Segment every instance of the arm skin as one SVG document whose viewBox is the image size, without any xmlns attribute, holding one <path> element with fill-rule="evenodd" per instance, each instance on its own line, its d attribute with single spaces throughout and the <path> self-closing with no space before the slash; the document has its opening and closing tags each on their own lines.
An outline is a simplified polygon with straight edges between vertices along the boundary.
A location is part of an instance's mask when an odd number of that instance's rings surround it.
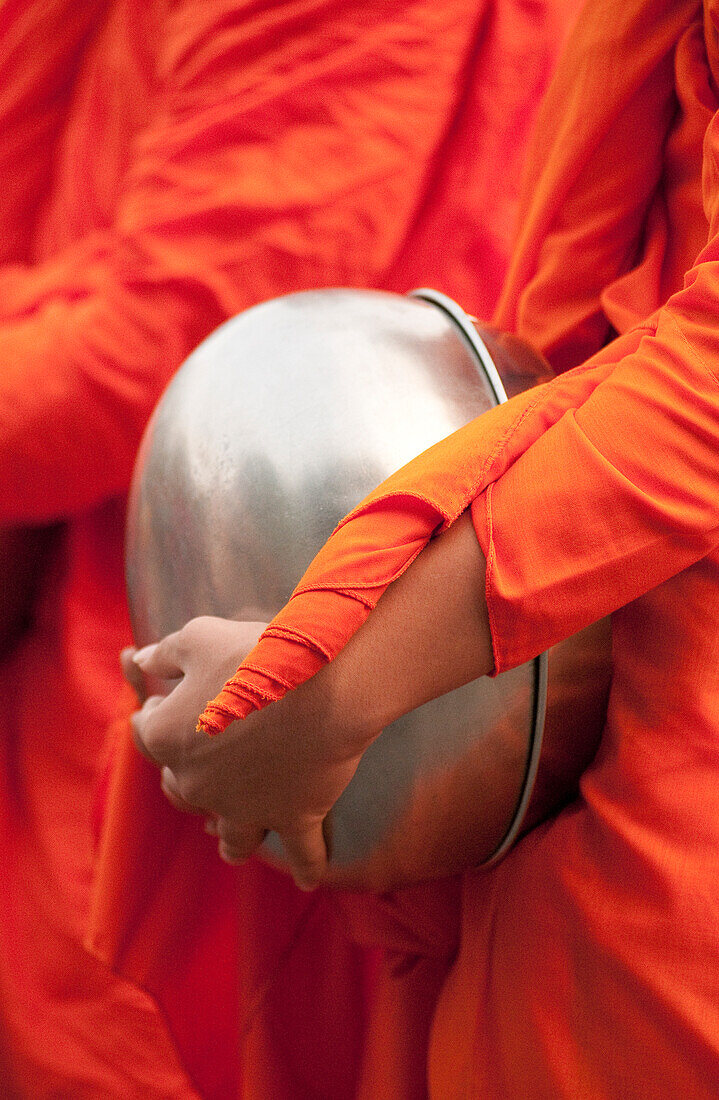
<svg viewBox="0 0 719 1100">
<path fill-rule="evenodd" d="M 219 819 L 210 829 L 220 837 L 220 855 L 234 863 L 250 856 L 270 828 L 281 835 L 295 880 L 302 887 L 316 886 L 328 869 L 322 821 L 352 777 L 363 752 L 386 725 L 408 711 L 493 669 L 491 640 L 484 595 L 484 559 L 467 512 L 449 530 L 431 542 L 401 578 L 389 587 L 373 612 L 336 658 L 300 687 L 212 739 L 195 732 L 195 721 L 204 703 L 250 649 L 265 624 L 235 623 L 219 619 L 195 619 L 179 632 L 136 654 L 134 660 L 148 678 L 184 677 L 167 697 L 151 696 L 133 719 L 137 747 L 162 768 L 165 793 L 179 808 L 200 810 Z"/>
</svg>

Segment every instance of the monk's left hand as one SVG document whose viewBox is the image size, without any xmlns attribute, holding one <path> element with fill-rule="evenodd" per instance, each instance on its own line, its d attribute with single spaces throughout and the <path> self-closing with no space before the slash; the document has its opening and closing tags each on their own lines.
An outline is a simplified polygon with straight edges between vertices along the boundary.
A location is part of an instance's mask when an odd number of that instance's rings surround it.
<svg viewBox="0 0 719 1100">
<path fill-rule="evenodd" d="M 365 745 L 332 716 L 331 692 L 323 691 L 323 671 L 280 700 L 231 725 L 215 738 L 196 731 L 196 722 L 208 699 L 214 696 L 252 648 L 266 625 L 205 617 L 192 620 L 182 630 L 131 656 L 147 679 L 180 679 L 169 695 L 150 695 L 133 718 L 134 737 L 139 750 L 162 768 L 162 786 L 171 801 L 183 809 L 193 808 L 217 820 L 207 830 L 218 834 L 221 857 L 238 863 L 252 855 L 270 829 L 280 834 L 295 882 L 304 889 L 317 885 L 326 870 L 328 856 L 323 827 L 325 817 L 353 775 Z"/>
</svg>

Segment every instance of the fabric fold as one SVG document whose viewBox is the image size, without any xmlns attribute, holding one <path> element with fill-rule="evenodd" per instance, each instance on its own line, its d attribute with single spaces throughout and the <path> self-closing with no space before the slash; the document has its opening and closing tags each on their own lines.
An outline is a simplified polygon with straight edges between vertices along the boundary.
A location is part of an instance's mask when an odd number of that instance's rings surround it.
<svg viewBox="0 0 719 1100">
<path fill-rule="evenodd" d="M 220 694 L 210 702 L 199 719 L 198 728 L 212 734 L 223 731 L 229 723 L 265 706 L 304 682 L 338 652 L 363 623 L 387 587 L 405 571 L 433 536 L 448 528 L 472 501 L 522 453 L 533 439 L 562 414 L 565 401 L 576 392 L 577 399 L 590 392 L 602 378 L 605 371 L 581 369 L 570 379 L 567 375 L 535 387 L 475 419 L 413 460 L 386 480 L 345 517 L 311 563 L 290 598 Z M 288 639 L 288 635 L 309 639 L 302 645 Z"/>
</svg>

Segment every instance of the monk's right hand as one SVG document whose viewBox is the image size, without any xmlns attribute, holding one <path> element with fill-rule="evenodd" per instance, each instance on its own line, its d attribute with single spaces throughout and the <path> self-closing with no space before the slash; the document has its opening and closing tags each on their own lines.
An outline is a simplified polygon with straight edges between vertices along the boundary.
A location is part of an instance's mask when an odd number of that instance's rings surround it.
<svg viewBox="0 0 719 1100">
<path fill-rule="evenodd" d="M 337 719 L 333 709 L 331 665 L 278 701 L 230 725 L 224 732 L 212 738 L 194 727 L 208 699 L 217 693 L 254 645 L 266 624 L 248 623 L 205 617 L 191 621 L 180 631 L 134 654 L 134 661 L 149 679 L 180 678 L 168 696 L 151 695 L 132 719 L 137 748 L 163 769 L 162 788 L 174 804 L 196 808 L 217 821 L 210 829 L 218 836 L 221 857 L 235 863 L 247 857 L 260 845 L 269 829 L 280 835 L 294 880 L 302 887 L 314 887 L 327 871 L 328 856 L 323 826 L 327 814 L 352 777 L 366 745 L 366 738 L 355 736 L 353 723 Z"/>
<path fill-rule="evenodd" d="M 120 663 L 124 677 L 134 691 L 145 718 L 158 705 L 181 683 L 184 674 L 179 666 L 182 660 L 179 650 L 190 635 L 201 630 L 205 619 L 191 621 L 184 629 L 169 635 L 159 643 L 147 646 L 140 650 L 133 646 L 126 647 L 120 654 Z M 238 646 L 234 627 L 231 631 L 232 641 L 228 648 L 223 646 L 215 628 L 213 635 L 214 647 L 202 649 L 203 665 L 196 673 L 208 684 L 222 683 L 237 667 L 264 628 L 264 623 L 244 624 L 249 627 L 247 644 Z M 206 823 L 207 834 L 219 837 L 220 856 L 230 862 L 240 862 L 240 851 L 220 838 L 220 826 L 224 834 L 231 835 L 231 823 L 221 823 L 211 816 Z M 166 777 L 167 769 L 163 769 L 161 784 L 164 795 L 178 811 L 202 816 L 206 812 L 182 798 L 174 788 L 171 779 Z M 135 736 L 136 747 L 153 763 L 157 763 Z M 222 632 L 225 620 L 214 620 Z M 174 648 L 178 650 L 177 659 L 169 657 Z M 139 719 L 133 719 L 133 734 Z M 195 716 L 190 713 L 189 722 L 193 721 Z"/>
<path fill-rule="evenodd" d="M 160 643 L 147 646 L 140 650 L 133 646 L 126 647 L 120 654 L 120 663 L 124 677 L 135 693 L 145 716 L 179 685 L 184 675 L 179 666 L 181 659 L 178 651 L 178 661 L 168 658 L 174 648 L 181 649 L 183 642 L 196 632 L 201 632 L 206 619 L 198 619 L 191 622 L 182 630 L 169 635 Z M 213 646 L 201 649 L 202 663 L 196 674 L 209 685 L 222 684 L 242 660 L 264 628 L 264 623 L 243 624 L 248 628 L 247 641 L 243 638 L 239 645 L 234 626 L 229 630 L 223 630 L 224 620 L 216 619 L 213 634 Z M 185 813 L 202 815 L 205 811 L 184 799 L 173 789 L 171 781 L 166 782 L 163 775 L 162 788 L 164 794 L 175 808 Z M 238 854 L 229 843 L 220 840 L 221 856 L 231 862 L 239 862 Z M 220 837 L 220 823 L 212 817 L 205 823 L 208 834 Z M 144 749 L 135 736 L 137 748 L 154 763 L 158 764 Z M 229 823 L 222 823 L 223 831 L 229 836 L 231 832 Z M 190 713 L 189 722 L 195 718 Z M 223 640 L 231 644 L 223 646 Z M 207 691 L 215 690 L 210 686 Z"/>
</svg>

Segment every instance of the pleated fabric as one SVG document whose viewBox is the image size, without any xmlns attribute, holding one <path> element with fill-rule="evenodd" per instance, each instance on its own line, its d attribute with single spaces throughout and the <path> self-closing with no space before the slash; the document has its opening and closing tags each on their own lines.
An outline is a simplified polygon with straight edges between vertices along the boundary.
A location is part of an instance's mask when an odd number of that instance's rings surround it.
<svg viewBox="0 0 719 1100">
<path fill-rule="evenodd" d="M 131 707 L 123 693 L 116 652 L 130 640 L 122 578 L 124 500 L 139 438 L 162 389 L 188 352 L 222 320 L 262 299 L 313 286 L 435 284 L 484 316 L 491 311 L 505 272 L 518 194 L 518 177 L 531 118 L 577 4 L 564 0 L 538 4 L 411 0 L 392 5 L 321 0 L 247 4 L 231 0 L 7 0 L 0 9 L 0 168 L 4 194 L 0 214 L 0 525 L 60 522 L 62 529 L 49 557 L 31 629 L 1 668 L 4 730 L 0 760 L 3 885 L 0 907 L 0 1076 L 5 1097 L 351 1097 L 360 1077 L 364 1030 L 379 969 L 378 948 L 357 945 L 334 900 L 301 896 L 288 880 L 257 864 L 238 875 L 222 866 L 201 828 L 166 808 L 153 771 L 132 753 L 124 720 Z"/>
</svg>

